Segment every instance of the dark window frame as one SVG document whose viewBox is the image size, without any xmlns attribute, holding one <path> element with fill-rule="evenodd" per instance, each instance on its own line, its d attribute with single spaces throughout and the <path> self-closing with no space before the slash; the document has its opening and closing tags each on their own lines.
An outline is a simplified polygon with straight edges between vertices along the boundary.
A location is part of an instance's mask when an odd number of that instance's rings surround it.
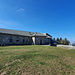
<svg viewBox="0 0 75 75">
<path fill-rule="evenodd" d="M 16 42 L 19 42 L 19 40 L 16 40 Z"/>
<path fill-rule="evenodd" d="M 23 39 L 23 43 L 25 43 L 25 39 Z"/>
<path fill-rule="evenodd" d="M 12 42 L 12 39 L 8 40 L 11 42 Z"/>
</svg>

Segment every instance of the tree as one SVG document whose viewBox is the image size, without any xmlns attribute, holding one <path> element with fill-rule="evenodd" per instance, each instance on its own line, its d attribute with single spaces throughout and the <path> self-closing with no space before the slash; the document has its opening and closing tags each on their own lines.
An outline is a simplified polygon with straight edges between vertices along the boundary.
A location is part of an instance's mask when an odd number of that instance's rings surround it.
<svg viewBox="0 0 75 75">
<path fill-rule="evenodd" d="M 66 39 L 68 38 L 65 38 L 64 41 L 64 45 L 69 45 L 70 42 Z"/>
<path fill-rule="evenodd" d="M 57 41 L 59 41 L 59 38 L 57 38 Z"/>
<path fill-rule="evenodd" d="M 55 38 L 52 39 L 55 40 Z"/>
<path fill-rule="evenodd" d="M 65 38 L 65 41 L 67 41 L 67 38 Z"/>
<path fill-rule="evenodd" d="M 65 45 L 69 45 L 70 41 L 68 40 L 66 39 L 68 38 L 62 39 L 61 37 L 56 39 L 58 40 L 56 41 L 59 41 L 59 44 Z M 54 39 L 55 39 L 55 38 L 54 37 Z"/>
<path fill-rule="evenodd" d="M 60 41 L 62 41 L 62 38 L 60 36 Z"/>
<path fill-rule="evenodd" d="M 67 40 L 66 43 L 66 45 L 69 45 L 70 41 Z"/>
<path fill-rule="evenodd" d="M 60 44 L 63 44 L 62 38 L 60 36 L 60 41 L 59 39 Z"/>
</svg>

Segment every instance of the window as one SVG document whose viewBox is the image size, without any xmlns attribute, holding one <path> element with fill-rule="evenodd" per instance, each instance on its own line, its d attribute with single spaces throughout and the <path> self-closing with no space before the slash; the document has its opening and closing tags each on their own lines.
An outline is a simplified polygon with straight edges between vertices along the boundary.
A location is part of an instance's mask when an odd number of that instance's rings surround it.
<svg viewBox="0 0 75 75">
<path fill-rule="evenodd" d="M 46 42 L 49 42 L 49 39 L 47 37 Z"/>
<path fill-rule="evenodd" d="M 9 37 L 12 38 L 12 36 Z"/>
<path fill-rule="evenodd" d="M 17 38 L 19 38 L 18 35 Z"/>
<path fill-rule="evenodd" d="M 30 41 L 28 38 L 28 43 Z"/>
<path fill-rule="evenodd" d="M 16 42 L 19 42 L 19 40 L 16 40 Z"/>
<path fill-rule="evenodd" d="M 8 40 L 11 42 L 12 42 L 12 39 Z"/>
<path fill-rule="evenodd" d="M 23 44 L 25 41 L 25 39 L 23 39 Z"/>
<path fill-rule="evenodd" d="M 25 38 L 24 35 L 23 38 Z"/>
<path fill-rule="evenodd" d="M 5 38 L 8 40 L 8 37 Z"/>
<path fill-rule="evenodd" d="M 36 39 L 39 40 L 38 36 Z"/>
<path fill-rule="evenodd" d="M 40 40 L 40 45 L 42 45 L 42 40 Z"/>
<path fill-rule="evenodd" d="M 1 34 L 0 36 L 1 38 Z"/>
</svg>

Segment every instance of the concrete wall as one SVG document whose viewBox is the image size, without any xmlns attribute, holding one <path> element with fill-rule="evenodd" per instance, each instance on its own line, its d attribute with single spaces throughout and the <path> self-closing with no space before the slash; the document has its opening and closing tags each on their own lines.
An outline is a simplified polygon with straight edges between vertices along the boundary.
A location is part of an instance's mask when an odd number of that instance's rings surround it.
<svg viewBox="0 0 75 75">
<path fill-rule="evenodd" d="M 52 39 L 50 38 L 46 38 L 46 43 L 47 45 L 51 45 L 52 41 Z"/>
<path fill-rule="evenodd" d="M 45 44 L 46 40 L 45 39 L 47 38 L 43 37 L 35 37 L 35 41 L 36 45 L 41 45 Z"/>
<path fill-rule="evenodd" d="M 51 39 L 46 40 L 48 39 L 45 37 L 35 37 L 35 39 L 34 40 L 36 45 L 44 45 L 51 44 Z"/>
<path fill-rule="evenodd" d="M 35 38 L 36 37 L 32 37 L 32 44 L 35 45 L 36 45 Z"/>
<path fill-rule="evenodd" d="M 0 45 L 2 43 L 6 45 L 16 45 L 27 44 L 31 44 L 32 43 L 32 39 L 33 38 L 24 36 L 12 35 L 4 34 L 0 34 Z"/>
<path fill-rule="evenodd" d="M 57 47 L 59 47 L 71 49 L 75 49 L 75 46 L 65 45 L 57 45 Z"/>
<path fill-rule="evenodd" d="M 25 36 L 15 35 L 4 34 L 0 34 L 0 44 L 11 45 L 23 45 L 21 44 L 26 45 L 32 45 L 30 44 L 39 45 L 49 45 L 47 44 L 51 45 L 51 39 L 49 39 L 45 37 L 37 36 L 39 37 L 29 37 Z"/>
</svg>

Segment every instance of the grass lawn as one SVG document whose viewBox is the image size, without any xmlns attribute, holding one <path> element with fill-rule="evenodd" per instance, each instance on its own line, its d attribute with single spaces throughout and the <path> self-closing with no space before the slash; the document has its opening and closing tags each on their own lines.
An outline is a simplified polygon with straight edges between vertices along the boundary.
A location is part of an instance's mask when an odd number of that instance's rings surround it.
<svg viewBox="0 0 75 75">
<path fill-rule="evenodd" d="M 36 45 L 38 46 L 34 45 L 36 46 L 12 46 L 0 47 L 0 75 L 5 75 L 3 74 L 8 75 L 75 75 L 75 50 L 71 50 L 69 49 L 56 47 L 46 46 L 40 46 Z"/>
</svg>

